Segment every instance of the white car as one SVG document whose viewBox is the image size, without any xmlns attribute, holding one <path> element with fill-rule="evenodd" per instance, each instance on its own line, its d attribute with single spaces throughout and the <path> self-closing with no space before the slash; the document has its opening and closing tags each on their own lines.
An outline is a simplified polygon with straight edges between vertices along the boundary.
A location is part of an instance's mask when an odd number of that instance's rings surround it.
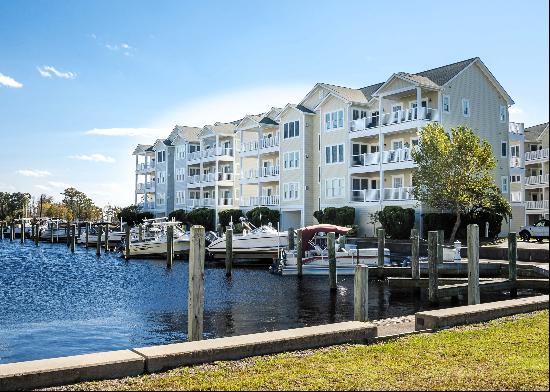
<svg viewBox="0 0 550 392">
<path fill-rule="evenodd" d="M 544 238 L 548 239 L 549 237 L 550 221 L 546 219 L 542 219 L 533 225 L 525 226 L 520 227 L 519 235 L 522 240 L 528 242 L 532 237 L 541 243 Z"/>
</svg>

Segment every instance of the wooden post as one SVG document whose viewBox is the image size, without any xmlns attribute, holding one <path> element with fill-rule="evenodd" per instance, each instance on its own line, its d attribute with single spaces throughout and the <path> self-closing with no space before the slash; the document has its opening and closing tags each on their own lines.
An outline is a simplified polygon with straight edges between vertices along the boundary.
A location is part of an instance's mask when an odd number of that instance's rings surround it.
<svg viewBox="0 0 550 392">
<path fill-rule="evenodd" d="M 233 238 L 233 229 L 231 229 L 229 225 L 226 229 L 226 234 L 225 232 L 226 240 L 226 255 L 225 260 L 226 276 L 232 276 L 233 252 L 232 242 Z"/>
<path fill-rule="evenodd" d="M 49 226 L 50 232 L 50 242 L 53 243 L 54 241 L 54 226 L 52 222 L 50 222 L 48 226 Z"/>
<path fill-rule="evenodd" d="M 110 224 L 106 223 L 105 228 L 105 251 L 108 252 L 109 250 L 109 225 Z"/>
<path fill-rule="evenodd" d="M 335 246 L 335 233 L 331 231 L 328 235 L 328 239 L 327 243 L 328 249 L 329 274 L 329 283 L 331 291 L 337 291 L 336 263 Z"/>
<path fill-rule="evenodd" d="M 294 250 L 295 248 L 295 232 L 293 227 L 289 227 L 288 232 L 288 249 L 290 250 Z"/>
<path fill-rule="evenodd" d="M 66 244 L 69 249 L 70 245 L 70 225 L 68 221 L 66 224 L 65 234 L 66 232 Z"/>
<path fill-rule="evenodd" d="M 384 259 L 385 239 L 385 231 L 382 227 L 377 230 L 378 244 L 378 267 L 383 267 L 384 265 Z"/>
<path fill-rule="evenodd" d="M 471 224 L 467 226 L 467 240 L 468 262 L 468 305 L 480 304 L 479 270 L 479 227 L 475 224 Z"/>
<path fill-rule="evenodd" d="M 130 226 L 127 222 L 126 224 L 125 229 L 125 253 L 124 255 L 126 260 L 128 260 L 130 256 L 130 243 L 131 237 L 130 230 Z"/>
<path fill-rule="evenodd" d="M 15 223 L 12 221 L 10 228 L 10 241 L 14 241 L 15 239 Z"/>
<path fill-rule="evenodd" d="M 89 238 L 90 226 L 90 222 L 86 222 L 85 231 L 85 247 L 88 248 L 89 246 Z"/>
<path fill-rule="evenodd" d="M 419 237 L 417 229 L 411 229 L 411 277 L 416 280 L 420 279 L 420 274 L 419 253 Z"/>
<path fill-rule="evenodd" d="M 297 232 L 296 243 L 296 249 L 297 267 L 297 271 L 298 277 L 302 277 L 303 270 L 302 265 L 303 244 L 302 243 L 302 230 L 298 228 Z"/>
<path fill-rule="evenodd" d="M 368 265 L 358 264 L 355 266 L 354 287 L 354 320 L 363 322 L 368 320 Z"/>
<path fill-rule="evenodd" d="M 25 221 L 23 220 L 21 220 L 21 230 L 20 241 L 22 245 L 25 241 Z"/>
<path fill-rule="evenodd" d="M 223 234 L 223 228 L 221 224 L 219 222 L 218 225 L 216 227 L 216 231 L 219 238 L 222 238 Z"/>
<path fill-rule="evenodd" d="M 172 268 L 174 253 L 174 230 L 173 226 L 168 226 L 166 232 L 166 238 L 167 260 L 167 268 Z"/>
<path fill-rule="evenodd" d="M 195 225 L 191 227 L 190 234 L 189 272 L 188 301 L 188 341 L 197 341 L 202 339 L 203 329 L 204 295 L 204 271 L 205 249 L 205 230 L 203 226 Z"/>
<path fill-rule="evenodd" d="M 438 242 L 437 255 L 438 263 L 443 263 L 443 254 L 444 234 L 444 230 L 438 230 Z"/>
<path fill-rule="evenodd" d="M 1 239 L 3 242 L 4 238 L 4 222 L 2 222 L 4 221 L 0 222 L 0 233 Z"/>
<path fill-rule="evenodd" d="M 508 235 L 508 250 L 509 272 L 509 281 L 517 281 L 517 237 L 515 232 L 510 232 Z"/>
<path fill-rule="evenodd" d="M 143 228 L 141 224 L 138 227 L 138 239 L 140 242 L 143 241 Z"/>
<path fill-rule="evenodd" d="M 39 227 L 38 223 L 35 223 L 35 235 L 34 242 L 35 240 L 35 245 L 38 246 L 39 242 L 39 237 L 40 233 L 39 232 Z"/>
<path fill-rule="evenodd" d="M 71 226 L 70 245 L 70 249 L 73 254 L 75 250 L 76 236 L 76 224 L 72 224 Z"/>
<path fill-rule="evenodd" d="M 433 303 L 438 303 L 438 263 L 437 259 L 438 237 L 438 231 L 428 231 L 428 259 L 429 281 L 429 301 Z"/>
<path fill-rule="evenodd" d="M 102 226 L 98 224 L 96 227 L 97 236 L 96 247 L 96 255 L 100 257 L 101 251 Z"/>
</svg>

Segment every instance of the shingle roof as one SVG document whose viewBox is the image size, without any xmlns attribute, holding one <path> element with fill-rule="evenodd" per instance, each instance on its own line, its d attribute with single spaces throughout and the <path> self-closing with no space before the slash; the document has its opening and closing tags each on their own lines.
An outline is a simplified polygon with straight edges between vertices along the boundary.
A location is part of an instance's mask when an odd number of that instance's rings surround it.
<svg viewBox="0 0 550 392">
<path fill-rule="evenodd" d="M 149 147 L 144 151 L 154 152 L 154 146 L 149 146 L 151 147 Z"/>
<path fill-rule="evenodd" d="M 272 119 L 268 117 L 264 117 L 259 121 L 261 124 L 274 125 L 278 125 L 278 123 Z"/>
<path fill-rule="evenodd" d="M 362 92 L 369 100 L 372 99 L 372 94 L 381 87 L 384 83 L 385 82 L 382 82 L 361 88 L 360 89 Z"/>
<path fill-rule="evenodd" d="M 213 125 L 208 125 L 207 127 L 214 131 L 214 132 L 226 135 L 230 135 L 234 133 L 235 131 L 236 126 L 241 121 L 239 120 L 238 122 L 224 123 L 217 122 Z"/>
<path fill-rule="evenodd" d="M 342 97 L 352 102 L 367 103 L 368 100 L 364 93 L 360 90 L 341 86 L 333 85 L 325 83 L 321 83 L 321 85 L 330 90 L 331 90 Z"/>
<path fill-rule="evenodd" d="M 315 114 L 315 112 L 309 109 L 302 105 L 293 105 L 295 108 L 305 113 L 314 114 Z"/>
<path fill-rule="evenodd" d="M 536 125 L 524 129 L 525 139 L 527 141 L 535 141 L 544 131 L 549 125 L 549 123 L 548 122 Z"/>
<path fill-rule="evenodd" d="M 437 85 L 442 86 L 473 62 L 479 58 L 477 57 L 469 59 L 451 64 L 416 73 L 415 75 L 425 77 Z"/>
</svg>

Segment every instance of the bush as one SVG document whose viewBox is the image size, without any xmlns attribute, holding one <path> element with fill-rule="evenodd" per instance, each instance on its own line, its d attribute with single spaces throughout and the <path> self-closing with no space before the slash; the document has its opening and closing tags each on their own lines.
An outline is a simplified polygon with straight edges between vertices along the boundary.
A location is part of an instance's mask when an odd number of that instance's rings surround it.
<svg viewBox="0 0 550 392">
<path fill-rule="evenodd" d="M 215 210 L 208 208 L 198 208 L 190 211 L 187 215 L 187 223 L 190 225 L 199 225 L 204 226 L 206 231 L 214 231 L 214 226 Z"/>
<path fill-rule="evenodd" d="M 328 207 L 323 210 L 314 211 L 313 215 L 317 220 L 321 224 L 334 224 L 339 226 L 348 227 L 352 227 L 355 223 L 355 208 L 347 206 L 338 208 L 332 207 Z"/>
<path fill-rule="evenodd" d="M 258 227 L 269 222 L 275 227 L 276 227 L 280 219 L 280 214 L 278 210 L 273 210 L 266 207 L 257 207 L 248 211 L 246 214 L 247 219 L 255 226 Z M 261 222 L 260 219 L 260 214 L 261 216 Z"/>
<path fill-rule="evenodd" d="M 415 219 L 415 211 L 411 208 L 404 209 L 398 206 L 386 206 L 379 215 L 379 220 L 388 236 L 393 239 L 408 239 L 410 236 L 410 230 L 414 227 Z"/>
<path fill-rule="evenodd" d="M 218 211 L 219 222 L 222 226 L 224 228 L 228 226 L 231 220 L 232 220 L 234 225 L 240 223 L 240 219 L 243 215 L 243 212 L 239 209 L 226 209 L 228 210 L 223 210 L 219 212 Z"/>
<path fill-rule="evenodd" d="M 126 222 L 131 225 L 135 225 L 141 223 L 145 219 L 149 219 L 153 218 L 153 214 L 149 212 L 141 212 L 140 206 L 132 205 L 121 209 L 117 214 L 117 220 L 120 220 L 122 218 L 123 222 Z"/>
<path fill-rule="evenodd" d="M 185 210 L 179 209 L 177 210 L 175 210 L 168 215 L 169 220 L 172 220 L 173 217 L 176 221 L 182 222 L 184 224 L 186 224 L 188 219 L 188 214 Z"/>
<path fill-rule="evenodd" d="M 485 223 L 489 221 L 489 238 L 493 239 L 498 237 L 501 231 L 501 227 L 503 216 L 488 210 L 478 210 L 472 213 L 461 215 L 461 223 L 456 234 L 456 238 L 462 240 L 466 240 L 467 232 L 467 226 L 470 224 L 477 224 L 479 227 L 480 238 L 483 238 L 485 234 Z M 456 219 L 456 215 L 451 213 L 428 213 L 423 215 L 423 228 L 424 238 L 427 238 L 428 231 L 437 230 L 444 230 L 444 235 L 447 240 L 450 236 Z"/>
</svg>

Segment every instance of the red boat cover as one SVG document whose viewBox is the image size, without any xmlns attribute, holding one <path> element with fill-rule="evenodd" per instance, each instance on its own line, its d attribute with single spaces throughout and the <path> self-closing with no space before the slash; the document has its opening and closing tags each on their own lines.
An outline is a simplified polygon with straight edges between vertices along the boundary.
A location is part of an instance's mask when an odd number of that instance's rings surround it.
<svg viewBox="0 0 550 392">
<path fill-rule="evenodd" d="M 320 225 L 315 225 L 304 227 L 302 230 L 302 244 L 308 244 L 310 240 L 314 237 L 316 233 L 321 232 L 329 233 L 330 232 L 334 232 L 341 235 L 345 234 L 351 230 L 351 228 L 328 224 L 318 224 Z M 305 251 L 306 246 L 303 246 L 303 251 Z"/>
</svg>

